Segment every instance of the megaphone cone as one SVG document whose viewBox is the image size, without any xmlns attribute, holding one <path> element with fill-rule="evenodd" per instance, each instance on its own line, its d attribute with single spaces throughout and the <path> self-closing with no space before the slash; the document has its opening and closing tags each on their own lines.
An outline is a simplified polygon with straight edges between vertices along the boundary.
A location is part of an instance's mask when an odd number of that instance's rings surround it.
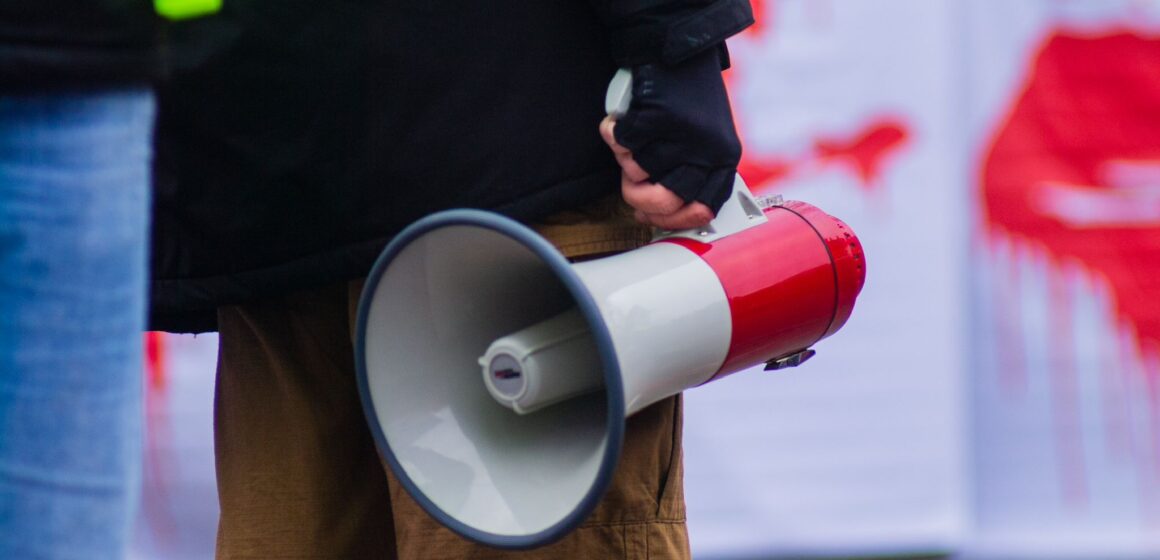
<svg viewBox="0 0 1160 560">
<path fill-rule="evenodd" d="M 443 211 L 410 225 L 388 245 L 369 275 L 360 305 L 356 337 L 356 363 L 362 402 L 379 449 L 404 488 L 435 519 L 466 538 L 500 548 L 531 548 L 557 540 L 581 523 L 604 493 L 617 463 L 626 417 L 650 404 L 694 386 L 764 362 L 772 369 L 796 364 L 812 355 L 811 346 L 845 324 L 866 275 L 861 245 L 845 224 L 805 203 L 754 199 L 739 181 L 733 198 L 710 228 L 665 236 L 642 248 L 615 256 L 572 265 L 547 241 L 526 227 L 496 214 L 472 210 Z"/>
</svg>

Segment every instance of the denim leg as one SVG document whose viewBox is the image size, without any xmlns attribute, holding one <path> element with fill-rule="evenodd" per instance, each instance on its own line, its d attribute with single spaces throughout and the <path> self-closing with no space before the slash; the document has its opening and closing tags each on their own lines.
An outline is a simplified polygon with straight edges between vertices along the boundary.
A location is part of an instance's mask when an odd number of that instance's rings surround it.
<svg viewBox="0 0 1160 560">
<path fill-rule="evenodd" d="M 154 106 L 151 92 L 145 89 L 12 96 L 0 95 L 0 559 L 123 559 L 139 494 L 142 420 L 142 334 L 145 310 L 150 148 Z"/>
</svg>

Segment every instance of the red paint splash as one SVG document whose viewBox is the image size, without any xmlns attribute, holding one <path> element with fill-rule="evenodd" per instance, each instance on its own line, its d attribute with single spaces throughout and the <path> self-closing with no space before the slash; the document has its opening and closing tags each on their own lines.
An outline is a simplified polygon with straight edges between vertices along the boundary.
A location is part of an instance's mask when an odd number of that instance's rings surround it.
<svg viewBox="0 0 1160 560">
<path fill-rule="evenodd" d="M 1076 419 L 1081 401 L 1079 382 L 1079 373 L 1076 362 L 1076 352 L 1070 343 L 1054 344 L 1047 360 L 1053 376 L 1051 400 L 1051 406 L 1055 431 L 1055 447 L 1060 458 L 1060 472 L 1065 502 L 1074 506 L 1086 505 L 1088 498 L 1087 470 L 1083 447 L 1083 433 Z M 1048 279 L 1048 298 L 1050 302 L 1048 332 L 1051 342 L 1070 341 L 1073 328 L 1074 295 L 1071 290 L 1073 286 L 1066 275 L 1056 274 Z"/>
<path fill-rule="evenodd" d="M 177 440 L 171 418 L 171 410 L 174 387 L 169 384 L 167 334 L 153 331 L 145 333 L 145 357 L 147 390 L 145 394 L 145 409 L 146 413 L 145 436 L 146 440 L 142 472 L 145 489 L 140 507 L 146 533 L 157 542 L 156 546 L 162 549 L 175 546 L 182 537 L 182 530 L 172 509 L 176 503 L 171 491 L 176 485 L 175 481 L 181 469 L 174 451 L 174 444 Z"/>
<path fill-rule="evenodd" d="M 160 389 L 164 387 L 166 378 L 166 349 L 164 332 L 147 332 L 144 338 L 146 375 L 150 388 Z"/>
<path fill-rule="evenodd" d="M 784 180 L 794 172 L 798 165 L 793 161 L 780 159 L 776 156 L 764 157 L 745 155 L 739 165 L 738 172 L 744 178 L 751 189 L 758 190 L 764 186 L 780 182 Z"/>
<path fill-rule="evenodd" d="M 1160 41 L 1123 32 L 1099 37 L 1076 37 L 1060 34 L 1051 37 L 1036 58 L 1031 79 L 989 148 L 982 170 L 982 195 L 985 228 L 989 232 L 1005 233 L 1043 246 L 1056 259 L 1073 259 L 1107 279 L 1114 294 L 1116 312 L 1132 324 L 1142 339 L 1160 343 L 1160 212 L 1149 222 L 1149 203 L 1160 209 L 1160 71 Z"/>
<path fill-rule="evenodd" d="M 746 154 L 739 166 L 739 172 L 755 191 L 766 190 L 793 177 L 804 176 L 831 167 L 847 170 L 855 176 L 865 192 L 872 193 L 880 189 L 884 183 L 882 179 L 886 163 L 908 143 L 911 135 L 907 126 L 902 120 L 891 116 L 876 117 L 847 135 L 821 135 L 809 141 L 812 149 L 803 155 L 793 158 L 764 154 Z"/>
<path fill-rule="evenodd" d="M 757 0 L 750 0 L 755 22 L 742 33 L 746 35 L 757 36 L 763 36 L 766 32 L 769 22 L 772 17 L 773 11 L 772 4 L 774 0 Z"/>
<path fill-rule="evenodd" d="M 749 150 L 745 151 L 738 170 L 753 192 L 768 190 L 789 179 L 812 174 L 831 166 L 851 171 L 868 194 L 883 186 L 882 177 L 887 160 L 907 144 L 911 136 L 910 128 L 903 119 L 890 115 L 878 115 L 844 133 L 824 133 L 808 140 L 806 145 L 812 147 L 804 153 L 795 155 L 760 153 Z M 775 0 L 750 0 L 756 22 L 734 41 L 760 42 L 768 38 L 775 30 L 770 24 L 773 18 Z M 832 20 L 831 8 L 828 3 L 816 2 L 809 4 L 813 19 L 826 22 Z M 744 64 L 725 72 L 727 86 L 733 87 L 737 82 L 739 73 L 749 71 Z M 740 114 L 736 124 L 744 141 L 747 120 Z"/>
<path fill-rule="evenodd" d="M 855 172 L 861 182 L 868 190 L 879 184 L 885 160 L 908 140 L 909 133 L 906 127 L 899 121 L 886 117 L 871 122 L 852 136 L 845 138 L 819 138 L 814 141 L 816 157 L 823 162 L 849 165 Z"/>
<path fill-rule="evenodd" d="M 1116 323 L 1126 324 L 1138 346 L 1130 353 L 1149 363 L 1156 358 L 1150 350 L 1160 343 L 1160 71 L 1160 41 L 1126 32 L 1078 36 L 1058 32 L 1050 36 L 1036 56 L 1024 88 L 996 134 L 984 158 L 980 183 L 984 231 L 995 240 L 1011 239 L 1016 245 L 1038 247 L 1051 261 L 1049 269 L 1059 275 L 1064 262 L 1074 263 L 1089 275 L 1104 280 L 1111 289 Z M 1050 348 L 1057 449 L 1068 501 L 1082 501 L 1085 492 L 1081 434 L 1073 429 L 1079 417 L 1074 354 L 1068 346 L 1072 311 L 1059 287 L 1061 278 L 1049 279 L 1054 347 Z M 1160 402 L 1154 402 L 1150 414 L 1155 417 L 1148 440 L 1155 440 L 1160 426 Z M 1148 386 L 1160 385 L 1160 372 L 1143 366 Z M 1160 474 L 1160 450 L 1149 461 L 1153 474 Z M 1007 369 L 1024 367 L 1015 354 L 1001 366 Z M 1101 375 L 1123 375 L 1114 367 Z M 1124 438 L 1112 440 L 1123 446 Z"/>
<path fill-rule="evenodd" d="M 999 261 L 1011 269 L 1002 271 L 1006 274 L 1004 282 L 998 282 L 993 297 L 993 314 L 997 319 L 995 352 L 999 363 L 1003 365 L 1000 375 L 1000 383 L 1007 392 L 1022 395 L 1027 391 L 1026 359 L 1025 342 L 1021 327 L 1016 320 L 1013 311 L 1019 308 L 1020 302 L 1017 288 L 1022 280 L 1018 267 L 1010 266 L 1014 259 L 1013 247 L 996 238 L 990 248 L 992 254 L 1000 255 Z"/>
</svg>

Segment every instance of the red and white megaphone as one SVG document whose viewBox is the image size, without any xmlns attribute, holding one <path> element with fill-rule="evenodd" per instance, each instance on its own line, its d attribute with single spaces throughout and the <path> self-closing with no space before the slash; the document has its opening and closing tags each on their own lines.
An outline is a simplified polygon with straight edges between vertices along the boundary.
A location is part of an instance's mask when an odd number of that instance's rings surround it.
<svg viewBox="0 0 1160 560">
<path fill-rule="evenodd" d="M 668 396 L 759 364 L 775 369 L 798 364 L 813 355 L 812 345 L 837 331 L 847 321 L 866 275 L 861 243 L 845 224 L 809 204 L 753 197 L 738 177 L 733 195 L 707 228 L 664 234 L 645 247 L 615 256 L 573 264 L 531 229 L 494 213 L 457 209 L 435 214 L 410 225 L 387 246 L 370 273 L 360 305 L 356 337 L 358 383 L 371 430 L 389 467 L 414 499 L 437 520 L 466 538 L 501 548 L 530 548 L 553 542 L 580 524 L 605 492 L 618 459 L 626 417 Z M 625 86 L 614 81 L 610 94 Z"/>
</svg>

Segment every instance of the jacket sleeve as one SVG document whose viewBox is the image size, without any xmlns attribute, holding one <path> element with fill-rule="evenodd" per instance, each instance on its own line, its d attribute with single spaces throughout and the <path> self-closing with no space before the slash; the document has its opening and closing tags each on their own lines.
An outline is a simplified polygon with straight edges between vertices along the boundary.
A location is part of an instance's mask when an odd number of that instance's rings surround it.
<svg viewBox="0 0 1160 560">
<path fill-rule="evenodd" d="M 651 63 L 674 65 L 718 44 L 752 24 L 754 20 L 749 0 L 587 0 L 596 10 L 610 32 L 610 46 L 617 63 L 624 68 Z"/>
</svg>

